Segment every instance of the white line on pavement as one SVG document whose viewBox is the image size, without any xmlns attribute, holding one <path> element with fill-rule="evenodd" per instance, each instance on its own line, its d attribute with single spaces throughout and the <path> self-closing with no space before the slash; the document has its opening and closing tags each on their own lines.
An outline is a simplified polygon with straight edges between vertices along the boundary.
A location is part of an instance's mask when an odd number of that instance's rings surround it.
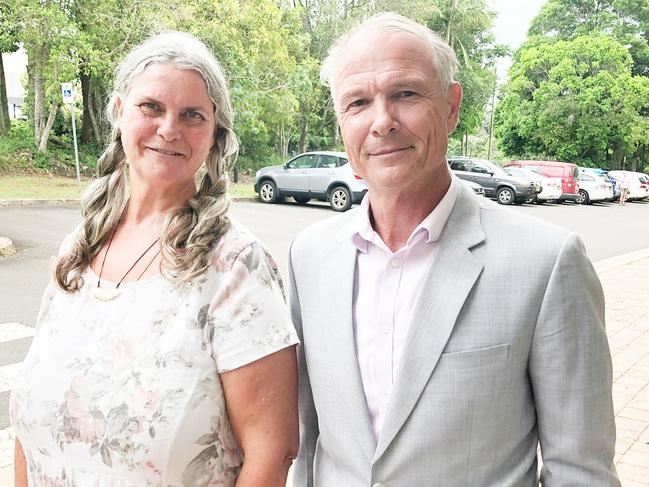
<svg viewBox="0 0 649 487">
<path fill-rule="evenodd" d="M 11 322 L 7 323 L 0 323 L 0 343 L 23 338 L 30 337 L 34 336 L 34 328 L 15 322 Z"/>
</svg>

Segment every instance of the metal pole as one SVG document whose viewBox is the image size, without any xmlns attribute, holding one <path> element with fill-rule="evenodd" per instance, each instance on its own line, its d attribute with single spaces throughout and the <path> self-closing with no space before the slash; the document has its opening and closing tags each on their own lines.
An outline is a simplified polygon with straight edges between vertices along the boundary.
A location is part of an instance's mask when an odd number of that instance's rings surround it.
<svg viewBox="0 0 649 487">
<path fill-rule="evenodd" d="M 498 82 L 497 77 L 496 65 L 494 63 L 494 74 L 496 77 L 494 88 L 492 95 L 491 111 L 490 120 L 489 132 L 488 149 L 488 155 L 487 160 L 491 160 L 492 150 L 493 127 L 495 107 L 495 98 L 497 86 Z"/>
<path fill-rule="evenodd" d="M 79 191 L 81 191 L 80 178 L 80 166 L 79 162 L 77 141 L 76 130 L 75 118 L 74 113 L 74 105 L 70 104 L 71 119 L 72 123 L 73 135 L 73 140 L 75 157 L 76 173 Z"/>
</svg>

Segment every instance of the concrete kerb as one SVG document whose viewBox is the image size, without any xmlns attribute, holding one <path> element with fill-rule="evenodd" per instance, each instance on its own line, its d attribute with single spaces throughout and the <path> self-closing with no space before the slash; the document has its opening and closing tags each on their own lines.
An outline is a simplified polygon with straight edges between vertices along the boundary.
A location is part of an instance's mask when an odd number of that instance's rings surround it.
<svg viewBox="0 0 649 487">
<path fill-rule="evenodd" d="M 10 208 L 33 207 L 72 207 L 80 205 L 80 198 L 68 198 L 66 199 L 0 199 L 0 208 Z M 254 196 L 231 196 L 229 200 L 236 202 L 254 202 L 259 201 L 258 197 Z"/>
<path fill-rule="evenodd" d="M 595 262 L 594 265 L 595 269 L 598 274 L 626 265 L 642 260 L 649 257 L 649 248 L 639 250 Z"/>
</svg>

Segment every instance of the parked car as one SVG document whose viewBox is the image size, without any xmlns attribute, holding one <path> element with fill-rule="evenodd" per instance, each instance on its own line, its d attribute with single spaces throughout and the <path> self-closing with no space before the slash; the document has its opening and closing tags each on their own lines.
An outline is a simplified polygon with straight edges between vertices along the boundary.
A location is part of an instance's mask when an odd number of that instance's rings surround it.
<svg viewBox="0 0 649 487">
<path fill-rule="evenodd" d="M 532 187 L 532 195 L 528 201 L 529 202 L 535 202 L 537 196 L 542 190 L 542 186 L 540 181 L 538 177 L 534 177 L 529 174 L 526 169 L 518 168 L 506 168 L 505 172 L 509 175 L 516 178 L 523 179 L 529 181 Z"/>
<path fill-rule="evenodd" d="M 576 201 L 580 204 L 589 204 L 595 201 L 613 200 L 613 186 L 603 177 L 590 172 L 585 171 L 580 173 L 579 178 L 579 196 Z"/>
<path fill-rule="evenodd" d="M 562 184 L 560 178 L 555 178 L 547 177 L 540 173 L 532 169 L 511 166 L 504 169 L 507 173 L 513 176 L 527 179 L 538 185 L 540 189 L 538 193 L 532 197 L 532 202 L 539 203 L 551 200 L 558 200 L 562 194 Z"/>
<path fill-rule="evenodd" d="M 465 180 L 461 180 L 463 184 L 464 184 L 473 190 L 476 195 L 485 196 L 485 192 L 483 187 L 480 185 L 472 181 Z"/>
<path fill-rule="evenodd" d="M 612 184 L 613 190 L 613 201 L 618 200 L 620 195 L 620 189 L 618 184 L 616 180 L 608 174 L 608 171 L 600 168 L 593 168 L 579 167 L 580 173 L 581 174 L 585 172 L 597 175 L 602 177 L 608 182 Z"/>
<path fill-rule="evenodd" d="M 535 170 L 548 177 L 554 177 L 561 178 L 562 182 L 562 196 L 556 201 L 560 202 L 569 201 L 576 201 L 579 196 L 579 186 L 578 182 L 579 170 L 575 164 L 562 162 L 550 161 L 514 160 L 504 167 L 524 167 Z"/>
<path fill-rule="evenodd" d="M 484 187 L 485 195 L 490 198 L 495 199 L 501 204 L 521 204 L 529 200 L 533 194 L 533 188 L 531 183 L 527 180 L 510 176 L 500 167 L 489 161 L 475 159 L 464 157 L 451 156 L 447 158 L 450 168 L 459 178 L 477 183 Z"/>
<path fill-rule="evenodd" d="M 646 174 L 629 171 L 619 170 L 612 171 L 609 171 L 609 175 L 617 180 L 620 185 L 626 176 L 629 187 L 629 193 L 627 196 L 627 201 L 634 200 L 639 200 L 647 198 L 649 195 L 649 178 Z"/>
<path fill-rule="evenodd" d="M 260 169 L 255 176 L 254 188 L 263 202 L 268 203 L 274 203 L 285 197 L 291 197 L 299 204 L 304 205 L 313 198 L 323 201 L 328 201 L 332 209 L 336 211 L 346 211 L 355 203 L 359 203 L 367 191 L 367 185 L 365 181 L 354 173 L 348 162 L 348 156 L 343 152 L 318 151 L 301 154 L 278 166 L 271 166 Z"/>
</svg>

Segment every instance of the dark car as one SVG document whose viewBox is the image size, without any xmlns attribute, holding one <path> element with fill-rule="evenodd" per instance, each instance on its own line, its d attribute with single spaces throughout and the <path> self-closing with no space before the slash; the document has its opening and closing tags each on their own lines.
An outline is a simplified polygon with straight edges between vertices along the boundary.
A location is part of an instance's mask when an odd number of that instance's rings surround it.
<svg viewBox="0 0 649 487">
<path fill-rule="evenodd" d="M 451 169 L 459 178 L 474 182 L 484 187 L 485 192 L 485 196 L 497 200 L 499 204 L 507 205 L 512 204 L 521 204 L 529 200 L 533 197 L 535 189 L 530 181 L 525 179 L 510 176 L 499 166 L 489 161 L 469 158 L 465 157 L 448 157 L 447 159 Z"/>
</svg>

